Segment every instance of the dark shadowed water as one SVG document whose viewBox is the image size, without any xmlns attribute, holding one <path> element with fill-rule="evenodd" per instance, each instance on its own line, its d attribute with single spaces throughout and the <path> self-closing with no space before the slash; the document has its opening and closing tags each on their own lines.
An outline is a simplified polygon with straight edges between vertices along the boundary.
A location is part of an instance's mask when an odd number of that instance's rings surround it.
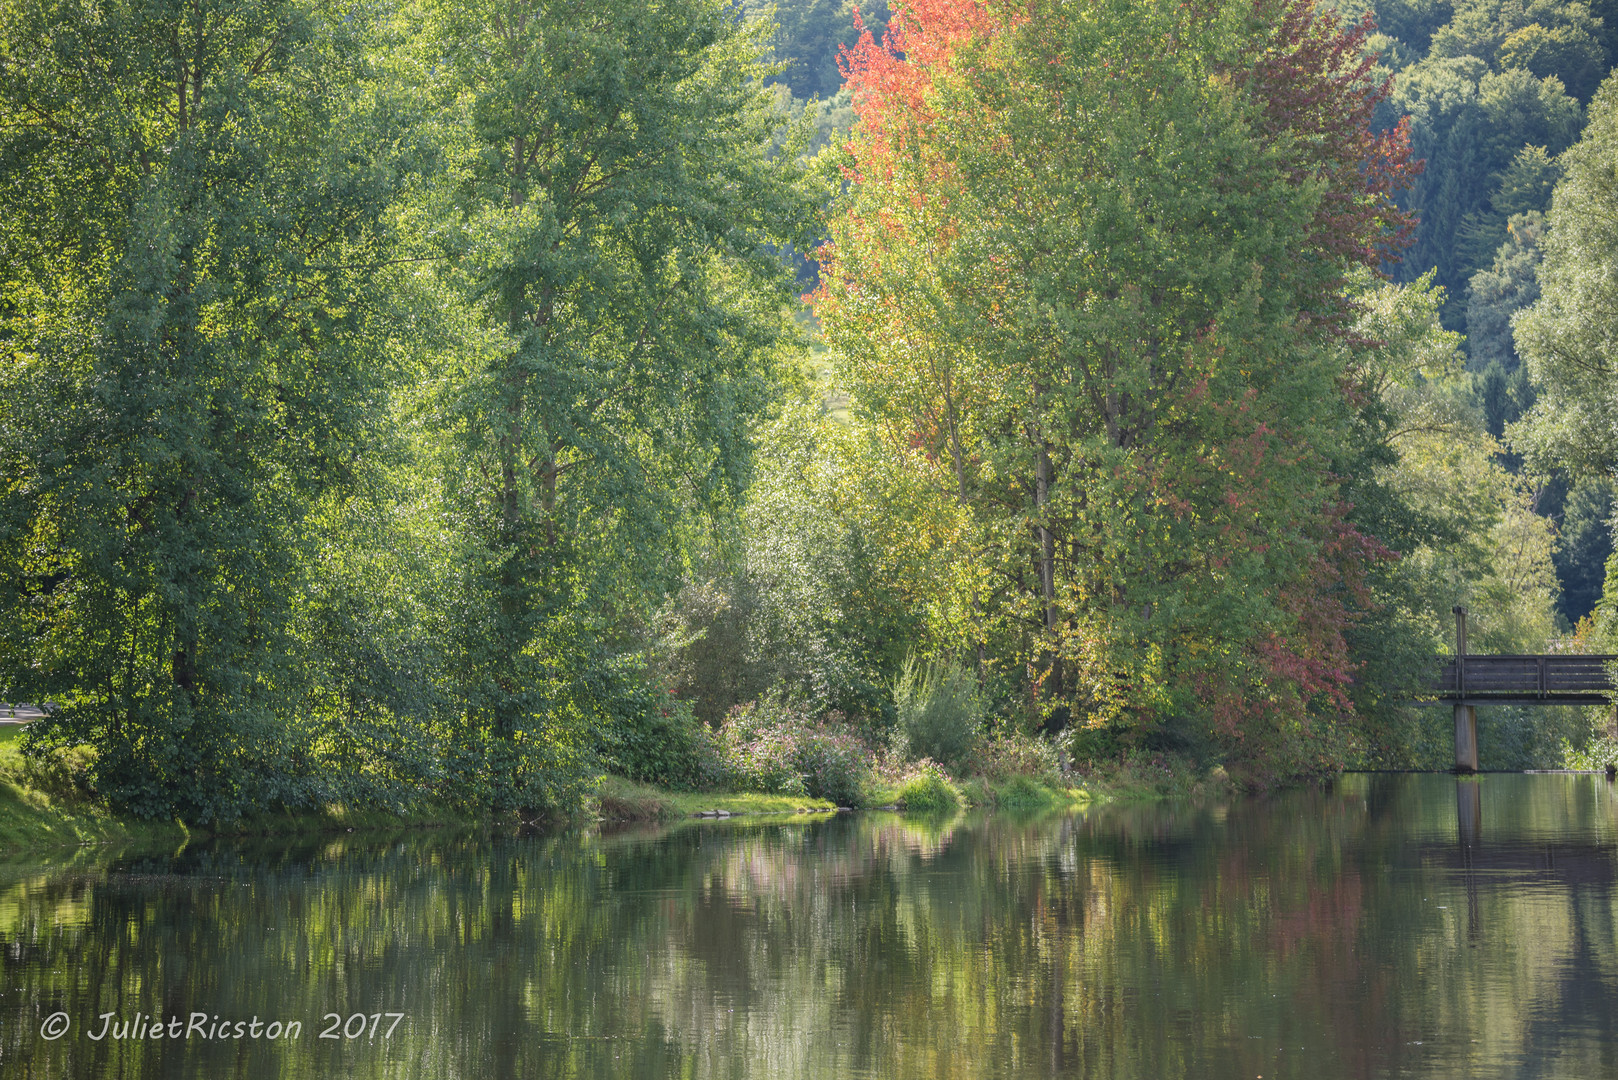
<svg viewBox="0 0 1618 1080">
<path fill-rule="evenodd" d="M 447 1077 L 1114 1077 L 1119 1078 L 1618 1077 L 1618 796 L 1600 776 L 1489 776 L 1468 783 L 1441 776 L 1349 776 L 1330 788 L 1216 805 L 1115 807 L 1026 821 L 1005 815 L 927 822 L 880 814 L 703 825 L 611 835 L 380 839 L 349 836 L 294 847 L 213 845 L 156 857 L 81 857 L 65 866 L 0 865 L 0 1077 Z"/>
</svg>

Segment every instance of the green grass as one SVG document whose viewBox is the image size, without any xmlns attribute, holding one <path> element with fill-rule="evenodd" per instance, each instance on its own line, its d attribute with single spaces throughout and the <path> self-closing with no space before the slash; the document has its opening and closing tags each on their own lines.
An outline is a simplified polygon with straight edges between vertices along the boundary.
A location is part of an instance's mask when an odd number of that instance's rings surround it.
<svg viewBox="0 0 1618 1080">
<path fill-rule="evenodd" d="M 598 789 L 598 810 L 602 818 L 613 821 L 666 821 L 693 817 L 706 810 L 721 810 L 733 815 L 789 814 L 802 810 L 833 810 L 836 805 L 824 799 L 752 793 L 720 793 L 676 792 L 608 775 Z"/>
<path fill-rule="evenodd" d="M 21 728 L 11 725 L 0 726 L 0 853 L 46 850 L 118 842 L 182 843 L 188 834 L 184 827 L 173 823 L 146 823 L 121 820 L 89 800 L 66 793 L 41 791 L 26 780 L 18 740 Z"/>
<path fill-rule="evenodd" d="M 1087 786 L 1066 786 L 1044 782 L 1025 776 L 1014 776 L 1007 779 L 993 780 L 980 774 L 954 781 L 954 790 L 962 805 L 972 808 L 1001 809 L 1064 809 L 1082 806 L 1103 800 Z M 901 805 L 911 801 L 905 792 L 909 784 L 885 782 L 874 786 L 864 802 L 867 807 Z"/>
<path fill-rule="evenodd" d="M 1067 786 L 1039 780 L 1026 776 L 1016 776 L 994 780 L 978 775 L 961 784 L 962 793 L 969 806 L 1014 810 L 1050 809 L 1084 806 L 1099 800 L 1089 786 Z"/>
<path fill-rule="evenodd" d="M 898 801 L 908 813 L 936 814 L 953 812 L 959 808 L 963 800 L 961 791 L 948 778 L 934 772 L 916 774 L 901 785 L 898 794 Z"/>
<path fill-rule="evenodd" d="M 370 832 L 406 829 L 486 827 L 500 822 L 474 817 L 448 807 L 428 805 L 400 813 L 381 810 L 358 810 L 337 805 L 307 811 L 258 813 L 234 822 L 189 827 L 179 822 L 134 821 L 111 813 L 94 800 L 69 790 L 47 791 L 30 782 L 39 776 L 25 769 L 14 730 L 0 734 L 0 856 L 48 857 L 86 845 L 116 844 L 127 847 L 169 847 L 211 837 L 287 837 L 363 831 Z M 601 815 L 610 820 L 668 821 L 691 818 L 706 810 L 721 810 L 733 816 L 779 814 L 836 809 L 825 799 L 748 793 L 706 793 L 672 792 L 608 776 L 599 789 Z"/>
</svg>

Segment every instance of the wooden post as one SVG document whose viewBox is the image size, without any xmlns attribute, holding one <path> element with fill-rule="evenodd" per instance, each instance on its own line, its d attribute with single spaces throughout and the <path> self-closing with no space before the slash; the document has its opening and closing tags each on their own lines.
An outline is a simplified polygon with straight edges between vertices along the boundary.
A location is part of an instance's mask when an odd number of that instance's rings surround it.
<svg viewBox="0 0 1618 1080">
<path fill-rule="evenodd" d="M 1456 690 L 1457 698 L 1454 708 L 1455 734 L 1455 772 L 1459 774 L 1471 774 L 1478 772 L 1478 754 L 1476 708 L 1466 702 L 1465 658 L 1467 653 L 1466 628 L 1466 613 L 1463 607 L 1455 606 L 1452 610 L 1456 617 Z"/>
</svg>

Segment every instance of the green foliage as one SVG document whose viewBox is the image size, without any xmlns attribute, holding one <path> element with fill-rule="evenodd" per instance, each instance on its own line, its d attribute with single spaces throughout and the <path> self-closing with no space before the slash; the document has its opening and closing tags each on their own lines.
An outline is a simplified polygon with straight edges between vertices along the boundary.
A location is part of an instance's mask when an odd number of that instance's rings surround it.
<svg viewBox="0 0 1618 1080">
<path fill-rule="evenodd" d="M 955 658 L 946 655 L 924 663 L 913 656 L 906 659 L 895 680 L 892 693 L 897 715 L 897 729 L 909 754 L 930 758 L 952 768 L 962 767 L 982 744 L 984 709 L 976 682 L 971 673 Z"/>
<path fill-rule="evenodd" d="M 1558 77 L 1576 98 L 1587 101 L 1606 71 L 1607 54 L 1588 28 L 1566 25 L 1550 28 L 1534 23 L 1513 31 L 1501 44 L 1498 57 L 1502 66 L 1524 69 L 1539 77 Z"/>
<path fill-rule="evenodd" d="M 1389 703 L 1443 637 L 1449 604 L 1473 604 L 1479 647 L 1539 648 L 1565 619 L 1589 611 L 1609 548 L 1610 484 L 1532 480 L 1516 467 L 1610 470 L 1612 313 L 1613 87 L 1595 94 L 1585 139 L 1570 152 L 1614 32 L 1609 10 L 1547 0 L 1390 0 L 1378 6 L 1398 99 L 1430 168 L 1407 202 L 1423 214 L 1404 289 L 1343 277 L 1400 226 L 1366 181 L 1402 168 L 1359 130 L 1375 91 L 1322 26 L 1232 5 L 1053 4 L 959 46 L 968 66 L 856 46 L 864 75 L 925 73 L 926 110 L 903 116 L 893 82 L 844 87 L 835 56 L 856 38 L 849 0 L 760 3 L 540 5 L 516 19 L 499 3 L 327 9 L 298 0 L 173 6 L 118 0 L 86 14 L 50 1 L 0 9 L 0 486 L 0 697 L 60 703 L 26 738 L 33 786 L 147 817 L 207 822 L 318 805 L 555 811 L 578 807 L 603 767 L 666 787 L 745 786 L 857 802 L 877 744 L 1002 778 L 1053 779 L 1054 745 L 1031 734 L 982 739 L 988 718 L 1057 730 L 1080 760 L 1241 753 L 1307 770 L 1349 748 L 1384 763 L 1425 737 Z M 802 377 L 806 332 L 794 277 L 834 189 L 845 192 L 823 307 L 839 390 Z M 1471 379 L 1437 312 L 1466 281 Z M 899 17 L 998 18 L 998 6 L 922 4 Z M 1307 87 L 1279 56 L 1340 65 Z M 889 12 L 863 13 L 879 41 Z"/>
<path fill-rule="evenodd" d="M 711 727 L 717 727 L 734 706 L 759 698 L 777 679 L 777 670 L 751 639 L 761 601 L 753 581 L 745 574 L 714 563 L 686 578 L 660 611 L 656 626 L 658 634 L 652 649 L 659 679 L 675 695 L 690 702 L 696 716 Z"/>
<path fill-rule="evenodd" d="M 1511 216 L 1507 226 L 1507 239 L 1496 251 L 1492 267 L 1473 275 L 1468 293 L 1467 328 L 1469 352 L 1474 370 L 1486 370 L 1492 365 L 1499 365 L 1502 377 L 1516 374 L 1519 362 L 1510 323 L 1516 312 L 1531 305 L 1539 296 L 1538 271 L 1545 228 L 1544 215 L 1536 210 Z M 1496 414 L 1509 424 L 1521 415 L 1508 416 L 1502 411 L 1490 416 L 1489 428 L 1498 438 L 1504 430 L 1495 426 Z M 1523 410 L 1533 403 L 1530 396 L 1517 400 Z"/>
<path fill-rule="evenodd" d="M 1570 490 L 1560 515 L 1559 529 L 1561 541 L 1553 555 L 1558 578 L 1562 585 L 1559 608 L 1567 624 L 1576 624 L 1592 612 L 1603 595 L 1607 563 L 1613 552 L 1612 522 L 1615 508 L 1614 482 L 1606 477 L 1580 477 Z"/>
<path fill-rule="evenodd" d="M 684 645 L 670 661 L 705 710 L 777 687 L 791 692 L 815 712 L 841 711 L 870 738 L 882 738 L 893 721 L 888 684 L 909 648 L 934 648 L 954 632 L 963 604 L 948 557 L 958 520 L 928 497 L 924 486 L 871 439 L 827 417 L 816 402 L 787 402 L 780 415 L 760 428 L 757 474 L 741 516 L 739 567 L 705 585 L 680 588 Z"/>
<path fill-rule="evenodd" d="M 384 12 L 330 10 L 281 0 L 225 5 L 205 1 L 185 8 L 131 1 L 100 6 L 94 19 L 50 5 L 8 5 L 0 15 L 7 57 L 0 87 L 0 168 L 10 211 L 0 223 L 0 350 L 0 683 L 13 700 L 58 700 L 62 707 L 30 734 L 32 747 L 94 746 L 94 786 L 115 804 L 143 817 L 231 818 L 256 805 L 306 802 L 319 743 L 293 723 L 309 692 L 301 603 L 318 571 L 319 539 L 310 519 L 325 496 L 347 488 L 385 430 L 391 314 L 384 263 L 396 247 L 388 209 L 411 167 L 384 60 L 398 36 Z"/>
<path fill-rule="evenodd" d="M 1590 123 L 1578 145 L 1562 156 L 1563 178 L 1556 188 L 1538 277 L 1541 294 L 1532 307 L 1515 317 L 1516 344 L 1540 393 L 1535 407 L 1510 433 L 1535 468 L 1563 467 L 1575 472 L 1606 473 L 1618 465 L 1618 445 L 1611 437 L 1618 414 L 1618 386 L 1609 363 L 1618 329 L 1618 234 L 1610 211 L 1618 199 L 1618 79 L 1609 77 L 1590 106 Z"/>
<path fill-rule="evenodd" d="M 1551 522 L 1534 511 L 1537 490 L 1502 466 L 1499 445 L 1487 431 L 1489 398 L 1501 398 L 1494 407 L 1507 409 L 1520 379 L 1508 379 L 1493 365 L 1484 377 L 1484 411 L 1475 406 L 1473 377 L 1464 371 L 1458 335 L 1441 328 L 1438 312 L 1443 298 L 1428 278 L 1409 287 L 1361 280 L 1356 290 L 1360 310 L 1355 332 L 1380 344 L 1363 356 L 1357 369 L 1364 395 L 1357 454 L 1340 465 L 1359 526 L 1402 554 L 1398 561 L 1375 566 L 1367 581 L 1377 600 L 1349 635 L 1362 664 L 1354 693 L 1363 719 L 1351 760 L 1364 765 L 1409 767 L 1428 764 L 1430 710 L 1408 709 L 1401 704 L 1426 674 L 1431 656 L 1452 647 L 1452 605 L 1463 604 L 1472 614 L 1473 649 L 1479 651 L 1535 652 L 1556 632 L 1555 532 Z"/>
<path fill-rule="evenodd" d="M 994 791 L 995 803 L 998 807 L 1014 810 L 1028 810 L 1051 805 L 1059 797 L 1054 792 L 1029 775 L 1015 775 Z"/>
<path fill-rule="evenodd" d="M 1518 770 L 1571 767 L 1570 762 L 1578 760 L 1579 751 L 1589 747 L 1591 733 L 1583 709 L 1574 707 L 1530 708 L 1496 706 L 1478 709 L 1479 763 L 1486 770 Z M 1442 768 L 1448 763 L 1441 752 L 1435 767 Z M 1433 710 L 1441 713 L 1444 721 L 1450 720 L 1449 710 Z"/>
<path fill-rule="evenodd" d="M 1328 346 L 1343 274 L 1399 228 L 1386 192 L 1403 174 L 1399 137 L 1378 142 L 1355 122 L 1343 141 L 1293 131 L 1309 108 L 1371 116 L 1375 87 L 1340 68 L 1335 28 L 1296 10 L 1258 21 L 1233 6 L 1195 15 L 1177 4 L 1044 5 L 1001 26 L 996 6 L 910 10 L 894 54 L 869 51 L 860 58 L 862 119 L 844 166 L 856 178 L 834 218 L 832 261 L 816 310 L 840 356 L 839 377 L 853 395 L 855 420 L 909 467 L 965 519 L 951 558 L 972 599 L 959 641 L 1017 678 L 1024 710 L 1046 724 L 1127 722 L 1155 738 L 1281 758 L 1310 740 L 1310 719 L 1346 705 L 1341 622 L 1365 548 L 1341 523 L 1328 461 L 1348 423 L 1339 353 Z M 1254 59 L 1295 50 L 1312 58 L 1272 68 Z M 1308 163 L 1289 157 L 1307 142 Z"/>
<path fill-rule="evenodd" d="M 999 733 L 982 741 L 972 759 L 972 772 L 997 781 L 1020 778 L 1051 784 L 1060 784 L 1062 779 L 1061 761 L 1057 745 L 1050 739 L 1041 735 L 1031 735 L 1012 731 Z"/>
<path fill-rule="evenodd" d="M 1132 751 L 1139 741 L 1137 734 L 1122 726 L 1101 725 L 1087 726 L 1070 725 L 1055 736 L 1053 742 L 1055 748 L 1069 759 L 1075 768 L 1082 769 L 1092 768 L 1102 763 L 1120 759 Z"/>
<path fill-rule="evenodd" d="M 598 756 L 604 769 L 628 779 L 677 789 L 710 788 L 722 783 L 725 775 L 719 744 L 712 730 L 694 715 L 689 703 L 648 691 L 646 681 L 634 679 L 623 688 L 627 691 L 613 705 L 610 722 L 600 730 Z"/>
<path fill-rule="evenodd" d="M 603 739 L 628 753 L 648 706 L 624 666 L 701 523 L 730 513 L 749 476 L 752 428 L 778 392 L 783 359 L 797 343 L 792 275 L 777 253 L 813 240 L 816 194 L 798 163 L 809 125 L 790 127 L 760 79 L 769 72 L 763 31 L 702 0 L 657 10 L 547 7 L 508 26 L 503 8 L 331 9 L 267 0 L 245 6 L 113 4 L 90 19 L 45 4 L 4 9 L 0 165 L 15 205 L 1 224 L 0 377 L 0 683 L 10 698 L 62 703 L 30 736 L 34 753 L 88 745 L 98 792 L 134 814 L 202 821 L 328 801 L 393 806 L 436 795 L 475 808 L 564 809 L 579 805 Z"/>
<path fill-rule="evenodd" d="M 1592 770 L 1605 770 L 1618 764 L 1618 729 L 1614 728 L 1612 712 L 1609 707 L 1598 707 L 1585 710 L 1584 730 L 1574 732 L 1564 745 L 1565 765 L 1569 769 Z"/>
<path fill-rule="evenodd" d="M 1381 0 L 1374 4 L 1364 4 L 1362 8 L 1351 3 L 1342 6 L 1345 17 L 1354 18 L 1373 8 L 1379 29 L 1407 46 L 1425 53 L 1429 47 L 1433 34 L 1450 19 L 1455 6 L 1448 0 Z"/>
<path fill-rule="evenodd" d="M 837 63 L 840 51 L 856 42 L 858 35 L 855 20 L 856 6 L 866 29 L 880 40 L 888 21 L 888 8 L 884 0 L 860 4 L 847 0 L 794 0 L 788 3 L 777 3 L 772 0 L 742 0 L 741 9 L 753 18 L 774 16 L 773 42 L 775 55 L 785 68 L 774 77 L 788 88 L 798 100 L 829 99 L 842 88 L 843 80 Z"/>
<path fill-rule="evenodd" d="M 951 813 L 958 809 L 962 800 L 958 789 L 943 768 L 935 762 L 921 759 L 916 765 L 912 773 L 900 786 L 897 797 L 906 812 L 921 814 L 942 814 Z"/>
<path fill-rule="evenodd" d="M 806 711 L 774 698 L 734 708 L 719 731 L 727 772 L 726 781 L 747 790 L 778 794 L 802 794 L 827 799 L 840 806 L 859 806 L 871 778 L 869 748 L 837 717 L 812 718 Z"/>
<path fill-rule="evenodd" d="M 22 762 L 16 777 L 28 788 L 45 795 L 58 805 L 89 804 L 97 794 L 94 785 L 94 750 L 83 745 L 69 748 L 59 748 L 26 758 Z"/>
<path fill-rule="evenodd" d="M 1459 300 L 1471 275 L 1488 266 L 1505 237 L 1510 216 L 1548 208 L 1547 194 L 1557 172 L 1553 159 L 1576 139 L 1585 119 L 1578 100 L 1589 93 L 1605 66 L 1589 67 L 1594 26 L 1586 6 L 1541 0 L 1532 7 L 1488 1 L 1459 5 L 1451 22 L 1433 36 L 1430 54 L 1401 72 L 1392 96 L 1395 110 L 1409 114 L 1413 144 L 1427 164 L 1405 202 L 1421 214 L 1415 239 L 1399 271 L 1407 282 L 1436 267 L 1438 284 Z M 1583 57 L 1565 71 L 1547 68 L 1551 39 L 1582 42 Z M 1458 328 L 1466 312 L 1456 302 L 1445 309 L 1445 325 Z M 1518 63 L 1531 53 L 1537 57 L 1533 70 Z M 1530 26 L 1536 28 L 1513 40 L 1511 35 Z M 1582 80 L 1570 95 L 1568 79 Z M 1509 38 L 1515 51 L 1503 51 Z"/>
<path fill-rule="evenodd" d="M 450 500 L 482 552 L 463 579 L 468 609 L 454 676 L 470 727 L 493 746 L 583 744 L 599 706 L 589 686 L 596 665 L 610 662 L 618 626 L 644 613 L 676 579 L 684 520 L 731 506 L 748 477 L 751 427 L 775 392 L 782 356 L 797 334 L 788 313 L 793 278 L 776 254 L 784 244 L 806 245 L 814 214 L 796 154 L 769 152 L 783 119 L 761 78 L 768 72 L 762 26 L 734 21 L 721 3 L 695 0 L 652 11 L 639 4 L 541 7 L 534 17 L 508 22 L 503 6 L 434 5 L 424 49 L 436 67 L 448 167 L 447 212 L 458 227 L 434 229 L 429 239 L 446 257 L 443 281 L 474 314 L 480 336 L 464 354 L 445 400 L 457 442 Z M 544 790 L 544 805 L 566 804 L 571 786 Z M 552 771 L 586 759 L 571 753 L 543 765 Z"/>
</svg>

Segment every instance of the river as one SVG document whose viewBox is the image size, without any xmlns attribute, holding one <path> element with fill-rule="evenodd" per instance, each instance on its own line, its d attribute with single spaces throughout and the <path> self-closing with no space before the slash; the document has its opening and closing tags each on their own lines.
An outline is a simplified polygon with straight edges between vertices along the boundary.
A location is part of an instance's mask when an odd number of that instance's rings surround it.
<svg viewBox="0 0 1618 1080">
<path fill-rule="evenodd" d="M 1581 775 L 1348 775 L 1325 787 L 1225 802 L 1109 806 L 1031 819 L 1001 814 L 918 821 L 887 813 L 685 824 L 669 828 L 515 836 L 344 834 L 298 845 L 214 843 L 154 855 L 82 851 L 64 862 L 0 864 L 0 1077 L 261 1078 L 796 1077 L 853 1078 L 1097 1077 L 1115 1078 L 1618 1077 L 1618 796 L 1604 777 Z"/>
</svg>

